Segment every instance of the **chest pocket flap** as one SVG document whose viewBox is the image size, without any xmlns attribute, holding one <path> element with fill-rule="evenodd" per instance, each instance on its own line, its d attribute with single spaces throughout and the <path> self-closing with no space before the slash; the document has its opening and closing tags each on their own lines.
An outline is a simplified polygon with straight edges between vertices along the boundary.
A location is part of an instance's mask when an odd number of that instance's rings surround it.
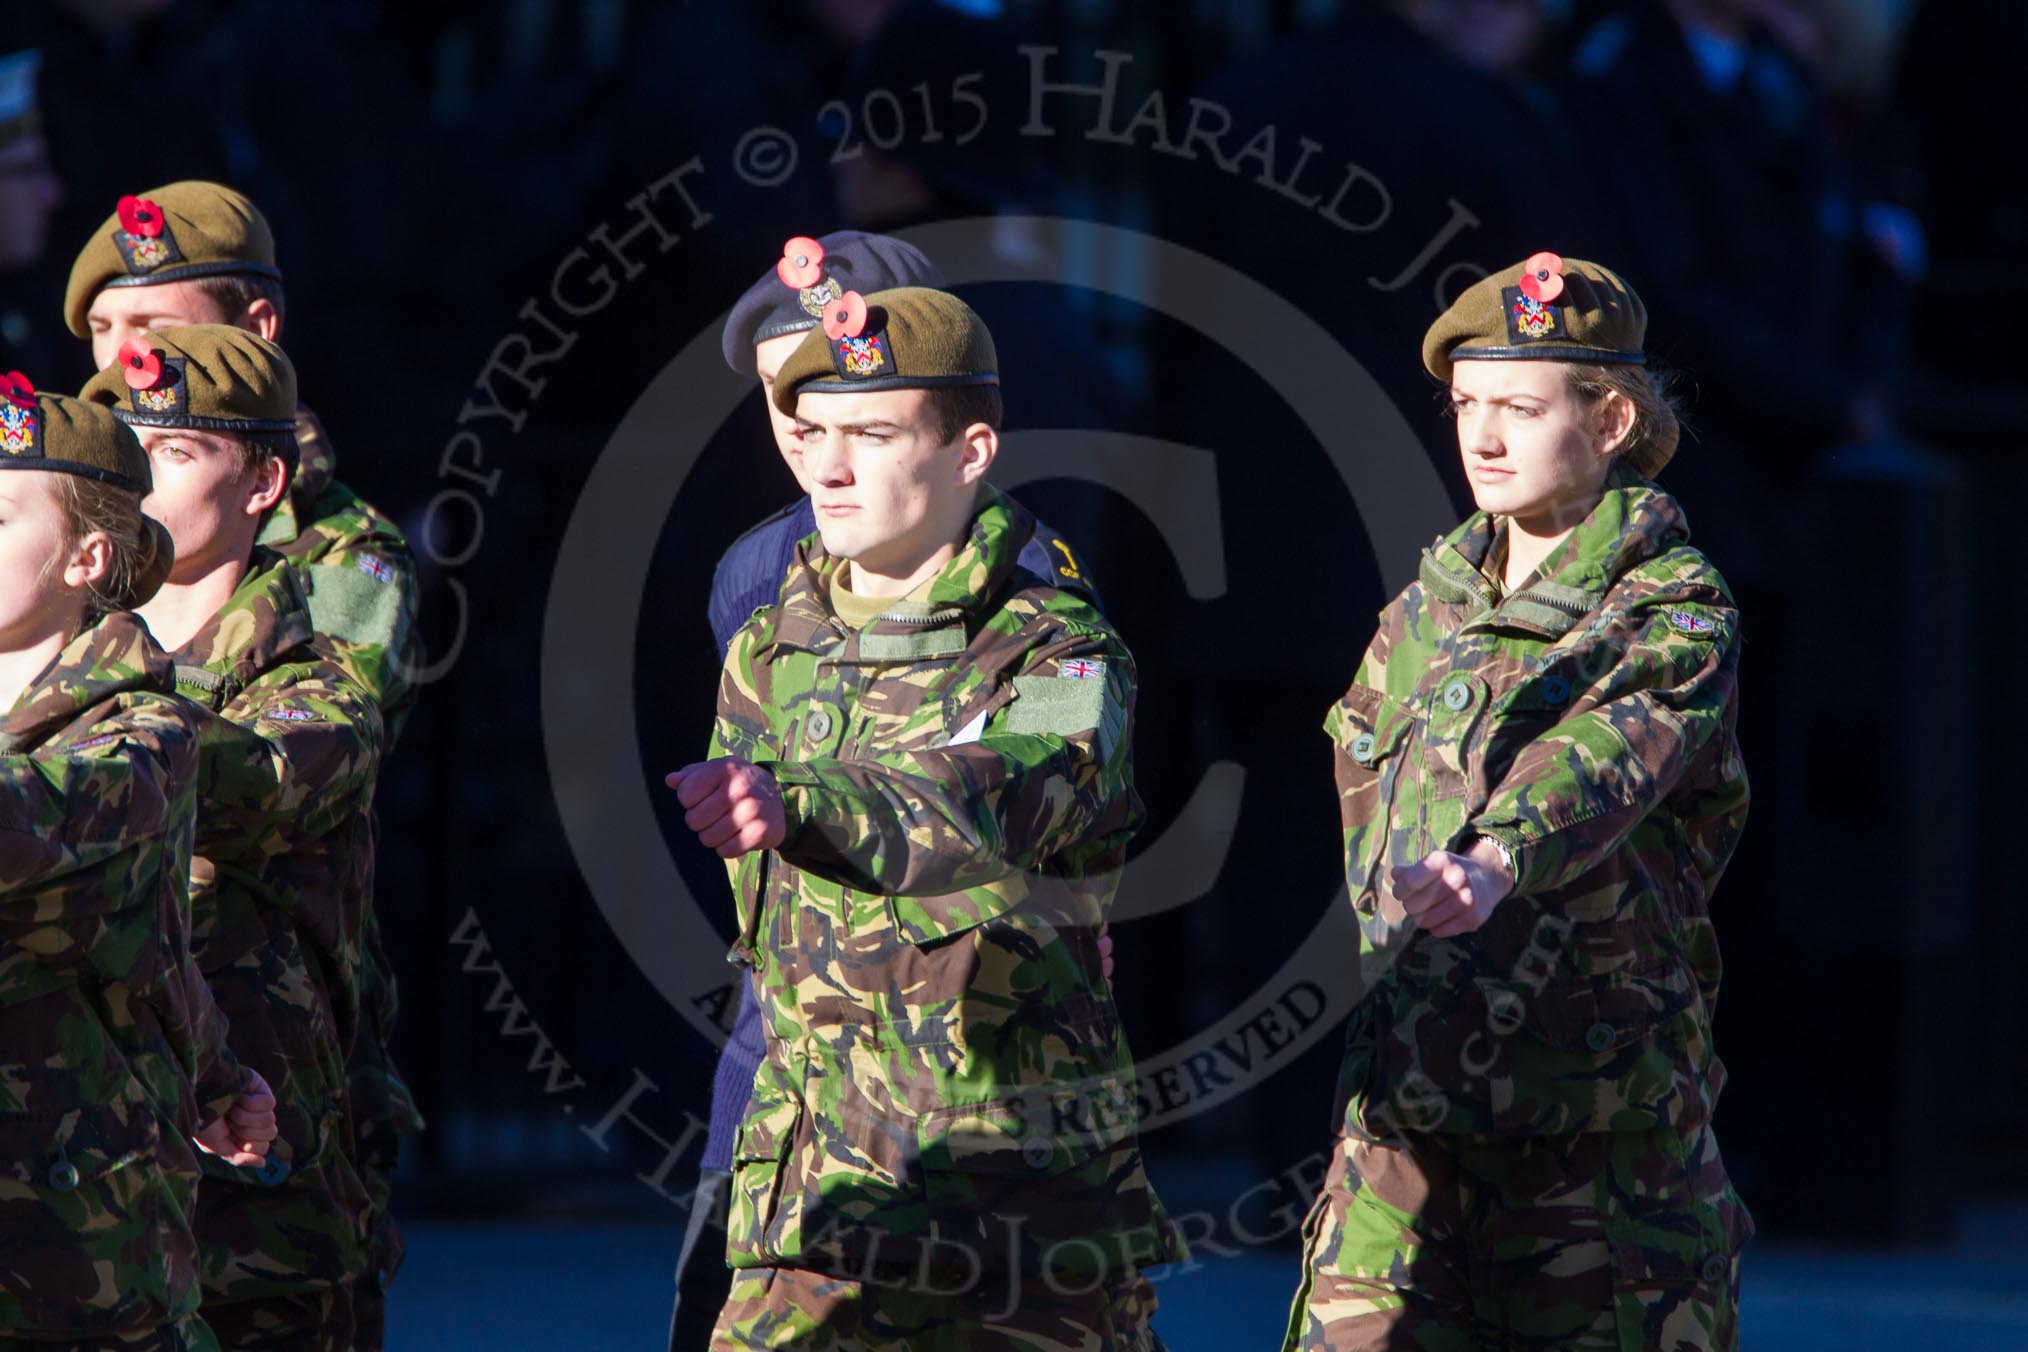
<svg viewBox="0 0 2028 1352">
<path fill-rule="evenodd" d="M 1344 832 L 1346 881 L 1356 907 L 1371 908 L 1370 879 L 1385 850 L 1391 804 L 1402 755 L 1415 718 L 1405 705 L 1370 687 L 1354 684 L 1333 708 L 1324 725 L 1334 739 L 1334 764 Z"/>
</svg>

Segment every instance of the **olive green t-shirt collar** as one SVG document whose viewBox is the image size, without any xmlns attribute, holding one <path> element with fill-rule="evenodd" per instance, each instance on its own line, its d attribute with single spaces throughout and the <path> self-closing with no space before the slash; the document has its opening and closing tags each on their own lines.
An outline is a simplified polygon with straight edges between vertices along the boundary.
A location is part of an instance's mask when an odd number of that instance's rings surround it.
<svg viewBox="0 0 2028 1352">
<path fill-rule="evenodd" d="M 833 615 L 848 629 L 862 629 L 878 617 L 903 602 L 920 602 L 924 600 L 935 578 L 925 580 L 903 596 L 867 596 L 850 590 L 847 584 L 849 567 L 840 567 L 828 576 L 829 598 Z"/>
</svg>

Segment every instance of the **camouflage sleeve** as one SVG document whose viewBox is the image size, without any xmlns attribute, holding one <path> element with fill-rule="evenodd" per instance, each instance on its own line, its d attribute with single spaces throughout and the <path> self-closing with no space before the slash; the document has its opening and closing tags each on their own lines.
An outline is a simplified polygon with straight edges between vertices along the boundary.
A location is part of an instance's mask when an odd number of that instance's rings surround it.
<svg viewBox="0 0 2028 1352">
<path fill-rule="evenodd" d="M 967 714 L 960 710 L 952 743 L 933 749 L 873 753 L 862 758 L 785 761 L 770 766 L 782 790 L 788 834 L 780 855 L 803 869 L 856 889 L 891 896 L 935 896 L 981 887 L 1027 871 L 1077 845 L 1124 841 L 1138 823 L 1138 802 L 1131 789 L 1130 727 L 1134 697 L 1132 661 L 1123 646 L 1101 631 L 1072 631 L 1035 650 L 1011 685 L 1012 698 L 989 709 L 975 741 L 965 741 Z"/>
<path fill-rule="evenodd" d="M 1736 694 L 1739 651 L 1737 611 L 1723 595 L 1706 591 L 1689 600 L 1680 593 L 1647 597 L 1632 608 L 1627 621 L 1634 636 L 1614 663 L 1570 703 L 1568 714 L 1518 751 L 1483 810 L 1451 843 L 1459 849 L 1472 837 L 1485 836 L 1505 844 L 1515 857 L 1518 893 L 1542 893 L 1564 887 L 1602 863 L 1641 820 L 1668 798 L 1700 752 L 1725 728 Z"/>
<path fill-rule="evenodd" d="M 0 889 L 12 889 L 93 868 L 172 828 L 176 759 L 163 742 L 168 726 L 152 711 L 124 710 L 118 716 L 88 730 L 64 754 L 55 756 L 0 755 Z M 95 908 L 120 909 L 132 903 L 115 889 L 81 888 L 65 892 L 66 914 L 84 914 Z M 188 735 L 183 723 L 170 719 L 177 741 Z"/>
<path fill-rule="evenodd" d="M 755 850 L 725 861 L 740 926 L 740 936 L 733 951 L 751 954 L 760 918 L 758 903 L 769 856 L 765 851 Z M 722 706 L 714 721 L 708 752 L 709 759 L 733 756 L 757 763 L 766 763 L 766 750 L 735 721 L 726 716 Z M 745 669 L 754 645 L 756 629 L 750 624 L 734 632 L 726 651 L 724 670 L 726 679 Z"/>
<path fill-rule="evenodd" d="M 308 598 L 314 629 L 325 639 L 327 655 L 385 711 L 404 711 L 413 696 L 418 590 L 413 559 L 404 540 L 389 529 L 346 541 L 320 556 L 314 563 L 296 565 Z"/>
<path fill-rule="evenodd" d="M 252 1083 L 251 1076 L 227 1045 L 228 1025 L 190 951 L 187 926 L 168 943 L 172 960 L 167 964 L 161 1010 L 174 1042 L 194 1049 L 193 1088 L 198 1110 L 196 1122 L 180 1124 L 188 1135 L 222 1116 Z"/>
<path fill-rule="evenodd" d="M 249 688 L 231 720 L 221 719 L 211 734 L 199 790 L 201 802 L 230 806 L 230 811 L 209 812 L 200 822 L 198 854 L 240 858 L 281 824 L 297 839 L 318 838 L 359 810 L 371 797 L 383 747 L 384 727 L 378 707 L 368 694 L 335 669 L 321 668 L 290 680 Z"/>
</svg>

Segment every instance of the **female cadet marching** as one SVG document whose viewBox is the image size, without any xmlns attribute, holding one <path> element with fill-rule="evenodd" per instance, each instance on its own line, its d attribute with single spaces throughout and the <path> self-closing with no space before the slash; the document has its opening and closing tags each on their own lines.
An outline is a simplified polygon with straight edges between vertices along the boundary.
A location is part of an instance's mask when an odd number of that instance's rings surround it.
<svg viewBox="0 0 2028 1352">
<path fill-rule="evenodd" d="M 1353 1016 L 1339 1092 L 1346 1108 L 1331 1170 L 1305 1228 L 1305 1270 L 1286 1337 L 1287 1348 L 1726 1348 L 1736 1343 L 1738 1253 L 1752 1226 L 1724 1171 L 1710 1122 L 1724 1076 L 1710 1036 L 1721 967 L 1707 903 L 1745 822 L 1748 788 L 1735 737 L 1740 621 L 1722 577 L 1692 545 L 1681 509 L 1653 480 L 1676 449 L 1677 419 L 1643 363 L 1645 311 L 1631 288 L 1605 267 L 1544 253 L 1481 280 L 1436 321 L 1423 342 L 1424 366 L 1449 385 L 1464 465 L 1479 511 L 1422 556 L 1418 579 L 1386 608 L 1351 687 L 1325 720 L 1334 747 L 1349 893 L 1360 915 L 1362 999 Z"/>
<path fill-rule="evenodd" d="M 0 471 L 0 517 L 0 934 L 0 1253 L 0 1345 L 215 1348 L 201 1320 L 190 1215 L 198 1169 L 188 1136 L 240 1163 L 256 1164 L 274 1134 L 273 1101 L 260 1077 L 225 1050 L 223 1024 L 189 955 L 187 891 L 198 740 L 193 711 L 173 694 L 172 663 L 131 611 L 162 583 L 172 557 L 166 533 L 138 509 L 151 474 L 138 440 L 105 410 L 43 393 L 13 372 L 0 379 Z"/>
</svg>

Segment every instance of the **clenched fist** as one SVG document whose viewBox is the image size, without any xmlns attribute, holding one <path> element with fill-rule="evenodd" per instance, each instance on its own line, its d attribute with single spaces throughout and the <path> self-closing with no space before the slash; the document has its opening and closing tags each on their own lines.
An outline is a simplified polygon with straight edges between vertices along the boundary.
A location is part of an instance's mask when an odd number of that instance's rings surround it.
<svg viewBox="0 0 2028 1352">
<path fill-rule="evenodd" d="M 1393 890 L 1408 918 L 1437 937 L 1454 937 L 1479 929 L 1514 886 L 1514 880 L 1504 870 L 1497 847 L 1482 837 L 1461 855 L 1437 850 L 1409 867 L 1392 869 Z"/>
<path fill-rule="evenodd" d="M 246 1067 L 249 1085 L 227 1113 L 202 1128 L 194 1139 L 201 1148 L 239 1167 L 254 1168 L 261 1165 L 278 1133 L 275 1111 L 276 1099 L 266 1080 L 250 1067 Z"/>
<path fill-rule="evenodd" d="M 786 828 L 779 786 L 768 771 L 734 756 L 686 766 L 668 775 L 665 781 L 686 809 L 684 822 L 706 846 L 728 860 L 758 849 L 776 849 L 785 838 Z"/>
</svg>

